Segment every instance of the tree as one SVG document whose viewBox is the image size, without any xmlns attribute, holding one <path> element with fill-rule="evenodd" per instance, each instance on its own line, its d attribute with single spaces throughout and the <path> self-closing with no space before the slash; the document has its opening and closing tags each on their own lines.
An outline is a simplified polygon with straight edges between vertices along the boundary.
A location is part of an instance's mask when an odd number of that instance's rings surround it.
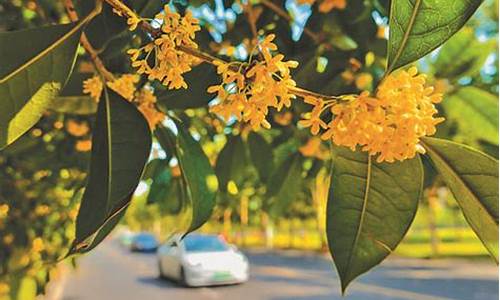
<svg viewBox="0 0 500 300">
<path fill-rule="evenodd" d="M 498 155 L 498 84 L 479 73 L 495 44 L 479 42 L 471 24 L 462 29 L 483 1 L 455 1 L 451 10 L 447 1 L 346 1 L 341 0 L 249 1 L 171 1 L 163 6 L 161 1 L 123 1 L 119 0 L 65 1 L 64 10 L 53 0 L 25 7 L 33 13 L 26 22 L 7 22 L 1 26 L 10 30 L 0 33 L 0 148 L 7 152 L 25 132 L 29 132 L 47 111 L 68 114 L 94 114 L 90 167 L 77 218 L 75 237 L 66 256 L 88 252 L 98 245 L 123 217 L 141 178 L 151 179 L 150 202 L 162 201 L 167 213 L 189 207 L 190 221 L 184 233 L 194 231 L 209 219 L 219 199 L 220 207 L 232 207 L 241 189 L 253 187 L 265 213 L 283 215 L 313 201 L 307 190 L 323 167 L 331 171 L 326 213 L 326 230 L 329 248 L 341 279 L 343 293 L 350 282 L 385 259 L 399 244 L 413 221 L 424 186 L 424 177 L 438 174 L 454 195 L 464 215 L 494 259 L 498 261 L 498 160 L 476 148 Z M 148 163 L 152 146 L 160 145 L 165 154 Z M 8 2 L 0 13 L 17 15 L 21 12 Z M 418 74 L 417 61 L 423 58 L 430 75 Z M 433 167 L 423 169 L 422 158 L 428 159 Z M 59 25 L 65 15 L 73 22 Z M 426 56 L 442 45 L 437 56 Z M 386 40 L 384 19 L 390 32 Z M 475 45 L 465 52 L 464 45 Z M 31 40 L 29 49 L 23 43 Z"/>
</svg>

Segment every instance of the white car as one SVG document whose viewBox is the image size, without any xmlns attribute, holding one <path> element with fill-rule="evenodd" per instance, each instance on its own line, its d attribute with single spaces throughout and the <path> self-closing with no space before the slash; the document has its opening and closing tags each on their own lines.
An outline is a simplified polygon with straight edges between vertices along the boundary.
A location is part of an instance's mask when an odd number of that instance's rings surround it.
<svg viewBox="0 0 500 300">
<path fill-rule="evenodd" d="M 232 245 L 228 245 L 222 238 L 216 235 L 194 234 L 187 235 L 183 240 L 179 234 L 174 236 L 157 249 L 158 264 L 160 277 L 174 279 L 187 286 L 203 286 L 229 284 L 242 283 L 248 280 L 249 274 L 249 266 L 247 258 Z"/>
</svg>

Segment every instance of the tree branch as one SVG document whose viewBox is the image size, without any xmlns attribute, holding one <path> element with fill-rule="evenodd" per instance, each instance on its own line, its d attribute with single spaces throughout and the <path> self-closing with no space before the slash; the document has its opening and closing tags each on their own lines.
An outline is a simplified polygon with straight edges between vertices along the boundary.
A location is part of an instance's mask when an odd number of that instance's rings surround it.
<svg viewBox="0 0 500 300">
<path fill-rule="evenodd" d="M 102 61 L 98 56 L 98 54 L 89 41 L 85 33 L 82 33 L 80 40 L 81 45 L 83 46 L 86 51 L 90 56 L 95 66 L 99 73 L 103 76 L 106 81 L 114 81 L 115 79 L 112 73 L 107 70 L 104 65 Z M 72 0 L 64 0 L 64 5 L 67 11 L 69 17 L 71 21 L 76 22 L 79 18 L 77 13 L 74 7 Z M 102 8 L 102 2 L 99 0 L 96 3 L 96 10 L 100 11 Z"/>
<path fill-rule="evenodd" d="M 203 52 L 198 49 L 181 45 L 175 47 L 181 51 L 188 54 L 198 58 L 203 61 L 210 64 L 215 65 L 215 61 L 220 61 L 225 62 L 224 60 Z M 131 18 L 142 19 L 136 13 L 119 0 L 103 0 L 111 6 L 121 15 L 126 18 Z M 299 87 L 294 87 L 289 89 L 294 95 L 302 97 L 307 97 L 307 96 L 319 98 L 325 100 L 338 100 L 341 98 L 337 96 L 325 95 L 307 90 Z M 149 23 L 145 21 L 141 21 L 138 27 L 147 32 L 155 39 L 160 37 L 162 33 L 161 29 L 155 28 Z"/>
</svg>

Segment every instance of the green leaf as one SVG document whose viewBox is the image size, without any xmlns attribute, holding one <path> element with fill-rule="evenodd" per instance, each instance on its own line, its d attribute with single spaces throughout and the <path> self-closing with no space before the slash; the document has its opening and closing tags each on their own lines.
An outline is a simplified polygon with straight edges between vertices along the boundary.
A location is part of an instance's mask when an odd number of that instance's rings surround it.
<svg viewBox="0 0 500 300">
<path fill-rule="evenodd" d="M 186 233 L 191 232 L 202 226 L 211 216 L 215 203 L 216 193 L 218 189 L 218 182 L 217 177 L 214 172 L 207 157 L 203 151 L 199 143 L 194 139 L 186 128 L 181 123 L 177 123 L 178 131 L 176 146 L 176 151 L 177 157 L 183 178 L 185 182 L 188 197 L 190 198 L 192 206 L 192 216 L 191 223 Z"/>
<path fill-rule="evenodd" d="M 53 101 L 50 109 L 55 112 L 67 114 L 84 115 L 90 115 L 96 113 L 97 109 L 97 103 L 92 98 L 85 96 L 69 96 L 67 97 L 56 97 Z"/>
<path fill-rule="evenodd" d="M 472 86 L 467 86 L 458 89 L 457 91 L 446 97 L 442 104 L 446 113 L 447 119 L 455 121 L 457 123 L 459 139 L 461 139 L 465 142 L 473 144 L 477 144 L 480 139 L 487 142 L 498 145 L 499 116 L 498 118 L 499 107 L 497 95 L 492 94 L 488 92 Z"/>
<path fill-rule="evenodd" d="M 249 151 L 251 160 L 256 168 L 260 178 L 261 182 L 267 182 L 268 179 L 271 173 L 274 168 L 273 150 L 271 146 L 259 133 L 251 132 L 248 136 L 247 142 L 249 147 Z"/>
<path fill-rule="evenodd" d="M 473 76 L 479 73 L 489 55 L 495 51 L 496 44 L 496 40 L 492 39 L 487 41 L 479 41 L 477 38 L 473 28 L 465 27 L 456 34 L 440 49 L 439 54 L 436 60 L 433 64 L 433 67 L 436 71 L 436 77 L 441 78 L 454 79 L 456 80 L 464 76 Z"/>
<path fill-rule="evenodd" d="M 168 90 L 162 87 L 160 92 L 157 95 L 157 101 L 159 106 L 165 109 L 183 109 L 205 107 L 215 96 L 214 94 L 210 94 L 206 91 L 209 86 L 219 84 L 219 77 L 217 76 L 216 69 L 207 64 L 203 64 L 196 67 L 184 76 L 185 80 L 188 85 L 188 89 Z"/>
<path fill-rule="evenodd" d="M 270 199 L 269 205 L 270 213 L 274 216 L 278 216 L 284 212 L 290 203 L 297 199 L 297 197 L 302 187 L 302 164 L 303 158 L 300 154 L 296 153 L 289 156 L 277 169 L 272 175 L 269 180 L 266 198 Z"/>
<path fill-rule="evenodd" d="M 215 204 L 216 193 L 218 189 L 218 180 L 208 158 L 203 151 L 200 145 L 191 135 L 183 123 L 177 122 L 177 137 L 169 128 L 163 127 L 159 127 L 155 130 L 155 134 L 164 150 L 169 152 L 177 158 L 183 179 L 179 182 L 175 177 L 169 189 L 169 194 L 174 193 L 179 196 L 176 202 L 174 203 L 171 195 L 164 195 L 165 199 L 161 200 L 162 206 L 169 207 L 178 205 L 182 208 L 185 202 L 190 203 L 192 211 L 191 222 L 187 230 L 187 233 L 195 230 L 204 224 L 210 217 Z"/>
<path fill-rule="evenodd" d="M 168 167 L 169 160 L 165 159 L 156 158 L 148 162 L 145 168 L 142 178 L 142 180 L 152 179 L 160 173 L 163 168 Z"/>
<path fill-rule="evenodd" d="M 172 157 L 176 155 L 176 137 L 172 131 L 164 127 L 160 126 L 155 129 L 154 134 L 158 142 L 166 154 L 166 160 L 170 160 Z"/>
<path fill-rule="evenodd" d="M 230 180 L 233 180 L 238 186 L 242 183 L 244 170 L 247 164 L 245 144 L 239 135 L 235 136 L 230 136 L 217 158 L 215 169 L 219 182 L 220 191 L 225 191 Z"/>
<path fill-rule="evenodd" d="M 153 177 L 153 181 L 150 188 L 147 198 L 147 204 L 151 204 L 156 203 L 160 201 L 165 198 L 165 194 L 169 192 L 169 188 L 171 184 L 172 177 L 172 173 L 168 164 L 164 164 L 163 168 L 157 170 L 157 174 Z"/>
<path fill-rule="evenodd" d="M 65 84 L 72 70 L 74 64 L 82 26 L 89 19 L 87 18 L 76 24 L 56 25 L 18 31 L 0 33 L 0 150 L 14 141 L 33 126 L 47 109 L 52 105 L 54 99 Z"/>
<path fill-rule="evenodd" d="M 377 163 L 366 152 L 354 151 L 344 147 L 333 147 L 333 170 L 327 206 L 327 234 L 330 251 L 335 263 L 341 282 L 342 292 L 344 293 L 349 283 L 361 274 L 371 269 L 385 259 L 397 246 L 405 235 L 415 216 L 422 191 L 423 177 L 423 170 L 421 161 L 419 157 L 401 162 L 391 163 Z"/>
<path fill-rule="evenodd" d="M 132 36 L 133 33 L 128 31 L 128 26 L 125 18 L 119 16 L 115 13 L 110 5 L 103 5 L 102 13 L 89 23 L 85 29 L 85 33 L 93 47 L 100 50 L 106 49 L 119 35 L 124 34 Z M 151 18 L 163 8 L 163 0 L 131 0 L 129 1 L 124 1 L 124 4 L 136 11 L 142 18 Z M 84 0 L 75 1 L 75 6 L 80 15 L 84 15 L 89 11 L 93 9 L 95 5 L 94 1 Z"/>
<path fill-rule="evenodd" d="M 105 237 L 121 218 L 141 177 L 145 165 L 150 152 L 151 144 L 151 133 L 147 122 L 135 106 L 112 91 L 105 90 L 99 104 L 92 141 L 92 155 L 90 165 L 89 177 L 78 214 L 76 224 L 76 236 L 69 254 L 86 252 L 92 249 Z"/>
<path fill-rule="evenodd" d="M 89 96 L 83 94 L 83 81 L 92 77 L 94 73 L 81 73 L 75 70 L 68 79 L 67 83 L 58 96 L 53 101 L 53 105 L 49 108 L 53 111 L 60 113 L 82 115 L 94 114 L 97 110 L 97 102 Z"/>
<path fill-rule="evenodd" d="M 388 44 L 388 63 L 387 74 L 398 68 L 415 61 L 424 56 L 442 44 L 461 28 L 472 15 L 482 2 L 482 0 L 456 0 L 451 2 L 444 0 L 422 0 L 400 1 L 392 0 L 391 5 L 390 20 L 389 24 L 390 32 Z"/>
<path fill-rule="evenodd" d="M 462 210 L 467 221 L 498 264 L 498 237 L 499 233 L 498 222 L 499 199 L 498 194 L 499 185 L 498 184 L 498 161 L 491 157 L 470 147 L 449 141 L 435 138 L 423 138 L 422 141 L 428 155 L 431 159 L 438 172 L 442 175 L 443 179 L 452 192 Z"/>
<path fill-rule="evenodd" d="M 172 179 L 167 190 L 160 195 L 156 202 L 160 210 L 160 213 L 164 215 L 177 215 L 177 217 L 182 218 L 183 216 L 182 212 L 184 208 L 188 207 L 189 200 L 186 192 L 185 184 L 182 178 L 178 177 Z"/>
</svg>

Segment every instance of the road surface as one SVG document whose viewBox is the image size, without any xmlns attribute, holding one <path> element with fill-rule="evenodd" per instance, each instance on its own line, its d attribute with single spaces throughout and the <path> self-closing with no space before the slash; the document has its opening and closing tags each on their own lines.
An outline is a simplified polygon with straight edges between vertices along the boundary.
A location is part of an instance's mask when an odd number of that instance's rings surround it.
<svg viewBox="0 0 500 300">
<path fill-rule="evenodd" d="M 106 241 L 91 253 L 79 260 L 79 268 L 66 274 L 51 291 L 48 298 L 58 300 L 105 300 L 109 299 L 134 300 L 179 299 L 183 300 L 226 299 L 244 300 L 248 299 L 281 300 L 289 299 L 302 300 L 344 299 L 349 300 L 409 299 L 414 300 L 445 300 L 449 299 L 478 300 L 498 299 L 498 274 L 496 264 L 486 261 L 469 262 L 458 260 L 419 260 L 394 258 L 388 260 L 374 270 L 360 278 L 348 288 L 346 297 L 341 297 L 338 279 L 330 259 L 314 255 L 306 255 L 289 252 L 274 253 L 253 251 L 247 254 L 251 265 L 251 278 L 249 282 L 239 285 L 205 288 L 185 288 L 158 278 L 156 259 L 155 254 L 131 253 L 114 241 Z"/>
</svg>

